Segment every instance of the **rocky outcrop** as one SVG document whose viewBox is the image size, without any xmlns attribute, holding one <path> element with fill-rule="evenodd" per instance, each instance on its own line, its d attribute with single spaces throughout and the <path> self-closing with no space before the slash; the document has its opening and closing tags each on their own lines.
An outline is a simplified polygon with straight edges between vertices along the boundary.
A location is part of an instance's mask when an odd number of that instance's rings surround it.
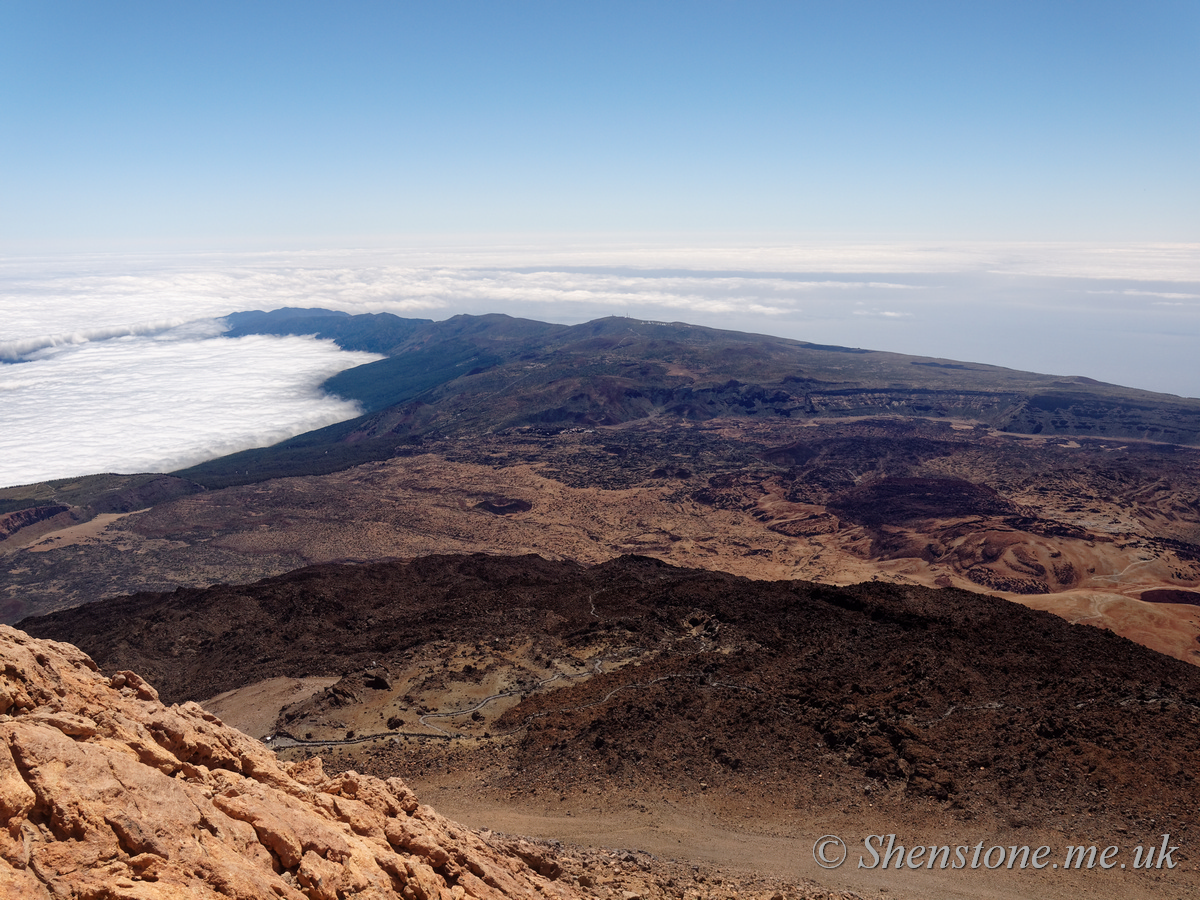
<svg viewBox="0 0 1200 900">
<path fill-rule="evenodd" d="M 517 897 L 574 897 L 574 887 L 554 880 L 563 871 L 553 858 L 520 841 L 489 846 L 482 835 L 451 822 L 421 804 L 399 778 L 381 779 L 349 772 L 329 777 L 317 758 L 284 766 L 256 740 L 226 726 L 195 703 L 165 707 L 152 687 L 132 671 L 104 677 L 91 659 L 72 645 L 34 639 L 17 630 L 0 625 L 0 894 L 9 898 L 121 900 L 186 897 L 281 898 L 332 900 L 347 896 L 417 900 Z"/>
<path fill-rule="evenodd" d="M 70 508 L 64 505 L 47 505 L 33 507 L 19 510 L 0 516 L 0 540 L 4 540 L 26 527 L 46 520 L 65 512 L 69 512 Z"/>
</svg>

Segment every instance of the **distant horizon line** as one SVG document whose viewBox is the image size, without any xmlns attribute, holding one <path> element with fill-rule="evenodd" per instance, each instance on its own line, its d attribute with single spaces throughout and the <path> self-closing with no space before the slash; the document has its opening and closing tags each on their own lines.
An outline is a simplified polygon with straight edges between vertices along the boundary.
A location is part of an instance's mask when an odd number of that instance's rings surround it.
<svg viewBox="0 0 1200 900">
<path fill-rule="evenodd" d="M 398 235 L 357 243 L 349 241 L 279 243 L 237 247 L 159 246 L 62 247 L 36 250 L 0 247 L 0 277 L 16 269 L 35 269 L 40 262 L 52 267 L 66 263 L 121 264 L 285 264 L 289 262 L 422 268 L 490 268 L 494 269 L 583 267 L 643 271 L 667 269 L 705 274 L 717 272 L 792 274 L 871 272 L 903 274 L 959 273 L 1179 282 L 1200 282 L 1200 241 L 1011 240 L 803 236 L 751 238 L 713 233 L 644 235 L 640 242 L 631 234 L 499 233 Z"/>
</svg>

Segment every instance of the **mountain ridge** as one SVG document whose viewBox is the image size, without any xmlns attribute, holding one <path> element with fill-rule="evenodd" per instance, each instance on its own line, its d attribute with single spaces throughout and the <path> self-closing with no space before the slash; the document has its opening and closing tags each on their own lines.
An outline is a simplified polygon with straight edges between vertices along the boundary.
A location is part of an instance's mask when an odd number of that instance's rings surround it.
<svg viewBox="0 0 1200 900">
<path fill-rule="evenodd" d="M 364 405 L 365 415 L 262 449 L 246 451 L 173 473 L 213 488 L 290 474 L 315 474 L 390 456 L 401 445 L 471 431 L 613 425 L 666 415 L 701 422 L 718 416 L 781 417 L 799 420 L 881 415 L 974 421 L 1014 434 L 1109 437 L 1200 446 L 1200 401 L 1113 385 L 1080 376 L 1041 375 L 990 365 L 837 346 L 690 325 L 608 317 L 570 327 L 490 314 L 482 316 L 461 315 L 439 322 L 393 318 L 404 338 L 370 345 L 388 358 L 346 370 L 325 381 L 325 390 Z M 325 328 L 324 310 L 293 311 L 278 321 L 263 319 L 264 333 L 313 333 L 341 342 L 348 349 L 364 349 L 368 345 Z M 340 328 L 370 331 L 372 326 L 355 316 L 333 318 Z M 252 321 L 235 333 L 252 333 Z"/>
</svg>

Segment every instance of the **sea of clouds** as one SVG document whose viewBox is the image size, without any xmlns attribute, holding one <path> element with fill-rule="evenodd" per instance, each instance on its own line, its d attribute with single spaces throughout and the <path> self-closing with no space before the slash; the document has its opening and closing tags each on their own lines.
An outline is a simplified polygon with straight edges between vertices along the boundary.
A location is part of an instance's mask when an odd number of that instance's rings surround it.
<svg viewBox="0 0 1200 900">
<path fill-rule="evenodd" d="M 167 471 L 248 447 L 261 446 L 359 414 L 355 405 L 323 393 L 319 386 L 331 374 L 378 358 L 305 337 L 224 337 L 222 317 L 236 311 L 296 306 L 430 318 L 495 312 L 569 324 L 609 315 L 676 321 L 852 346 L 987 363 L 1056 374 L 1076 374 L 1157 391 L 1200 397 L 1200 247 L 1193 245 L 1082 246 L 1078 245 L 895 244 L 685 247 L 606 244 L 410 245 L 402 249 L 242 254 L 108 255 L 0 259 L 0 487 L 104 471 Z"/>
</svg>

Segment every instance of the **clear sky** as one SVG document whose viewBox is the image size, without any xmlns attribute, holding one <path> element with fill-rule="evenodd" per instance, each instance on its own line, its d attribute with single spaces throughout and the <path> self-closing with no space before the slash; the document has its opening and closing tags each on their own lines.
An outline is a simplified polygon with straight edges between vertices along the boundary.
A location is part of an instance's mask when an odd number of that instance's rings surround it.
<svg viewBox="0 0 1200 900">
<path fill-rule="evenodd" d="M 939 2 L 451 2 L 3 2 L 0 9 L 0 252 L 163 247 L 179 249 L 356 245 L 411 234 L 644 234 L 1122 242 L 1200 241 L 1200 4 L 1196 0 Z"/>
</svg>

